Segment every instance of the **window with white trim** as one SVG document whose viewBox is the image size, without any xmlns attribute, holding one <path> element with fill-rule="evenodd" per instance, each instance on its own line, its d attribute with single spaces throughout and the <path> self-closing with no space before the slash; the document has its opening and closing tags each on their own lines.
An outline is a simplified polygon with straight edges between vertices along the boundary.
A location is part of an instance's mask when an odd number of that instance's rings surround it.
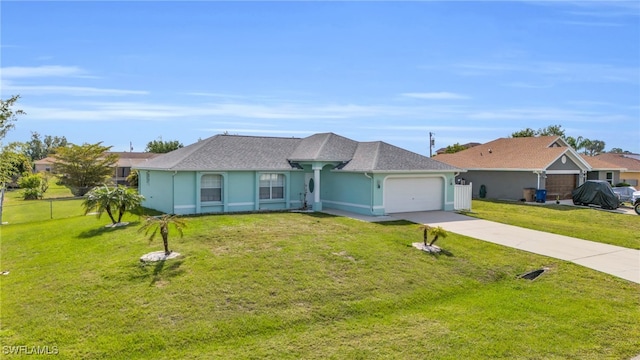
<svg viewBox="0 0 640 360">
<path fill-rule="evenodd" d="M 606 175 L 606 181 L 610 183 L 611 184 L 613 184 L 613 173 L 611 172 L 607 172 Z"/>
<path fill-rule="evenodd" d="M 222 202 L 222 176 L 215 174 L 202 175 L 200 187 L 201 195 L 201 202 Z"/>
<path fill-rule="evenodd" d="M 263 200 L 268 199 L 284 199 L 284 182 L 285 182 L 283 174 L 260 174 L 259 194 L 259 198 Z"/>
</svg>

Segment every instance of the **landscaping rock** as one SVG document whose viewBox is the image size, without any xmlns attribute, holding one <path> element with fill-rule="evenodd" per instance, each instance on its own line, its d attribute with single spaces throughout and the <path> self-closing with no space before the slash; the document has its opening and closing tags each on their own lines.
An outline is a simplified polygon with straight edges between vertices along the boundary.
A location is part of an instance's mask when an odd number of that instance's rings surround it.
<svg viewBox="0 0 640 360">
<path fill-rule="evenodd" d="M 157 252 L 153 252 L 143 255 L 140 259 L 141 262 L 152 262 L 163 261 L 176 258 L 176 257 L 180 256 L 180 253 L 174 252 L 172 252 L 168 255 L 166 255 L 164 251 L 155 251 Z"/>
<path fill-rule="evenodd" d="M 128 222 L 120 222 L 118 223 L 105 225 L 106 228 L 112 228 L 126 226 L 130 223 Z"/>
<path fill-rule="evenodd" d="M 424 243 L 420 242 L 415 242 L 417 243 L 412 243 L 412 246 L 420 250 L 430 253 L 440 253 L 442 250 L 438 246 L 434 245 L 428 246 L 430 245 L 425 246 Z"/>
</svg>

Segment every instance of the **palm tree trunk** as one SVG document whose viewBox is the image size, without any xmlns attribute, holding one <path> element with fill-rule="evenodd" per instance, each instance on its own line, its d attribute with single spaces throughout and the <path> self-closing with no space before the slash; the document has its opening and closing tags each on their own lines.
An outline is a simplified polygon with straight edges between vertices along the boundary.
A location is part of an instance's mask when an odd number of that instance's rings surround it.
<svg viewBox="0 0 640 360">
<path fill-rule="evenodd" d="M 165 253 L 166 256 L 170 255 L 170 251 L 168 247 L 168 229 L 166 228 L 162 228 L 161 231 L 161 235 L 162 235 Z"/>
<path fill-rule="evenodd" d="M 123 206 L 121 206 L 119 210 L 118 219 L 118 223 L 120 223 L 124 214 L 125 210 L 125 207 Z"/>
<path fill-rule="evenodd" d="M 423 238 L 424 244 L 425 246 L 429 245 L 427 243 L 428 231 L 425 227 L 425 229 L 423 229 Z"/>
<path fill-rule="evenodd" d="M 429 246 L 432 246 L 438 239 L 438 235 L 435 235 L 434 239 L 429 243 Z"/>
<path fill-rule="evenodd" d="M 105 209 L 113 224 L 116 224 L 116 222 L 111 211 L 111 210 L 110 206 L 106 206 L 106 208 Z"/>
</svg>

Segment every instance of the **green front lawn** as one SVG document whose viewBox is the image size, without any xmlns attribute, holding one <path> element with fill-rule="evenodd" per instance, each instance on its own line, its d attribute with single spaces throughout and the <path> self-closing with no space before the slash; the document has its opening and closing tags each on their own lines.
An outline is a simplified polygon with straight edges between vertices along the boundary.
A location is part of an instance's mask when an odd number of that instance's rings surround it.
<svg viewBox="0 0 640 360">
<path fill-rule="evenodd" d="M 184 238 L 170 238 L 170 247 L 183 255 L 178 259 L 144 266 L 137 259 L 145 253 L 162 249 L 161 240 L 150 244 L 138 231 L 139 219 L 130 215 L 128 227 L 107 229 L 108 218 L 80 217 L 0 227 L 2 258 L 1 269 L 11 273 L 0 277 L 2 307 L 0 339 L 3 346 L 57 346 L 60 358 L 266 359 L 428 359 L 628 359 L 640 353 L 640 285 L 576 265 L 452 234 L 438 242 L 447 252 L 439 256 L 429 255 L 409 246 L 423 237 L 415 224 L 401 222 L 374 224 L 319 214 L 282 213 L 272 214 L 203 216 L 188 218 Z M 516 279 L 517 275 L 546 265 L 550 270 L 534 281 Z"/>
<path fill-rule="evenodd" d="M 640 250 L 640 216 L 623 214 L 564 205 L 534 205 L 512 202 L 485 200 L 474 200 L 472 204 L 472 212 L 467 215 L 487 220 L 563 235 Z"/>
</svg>

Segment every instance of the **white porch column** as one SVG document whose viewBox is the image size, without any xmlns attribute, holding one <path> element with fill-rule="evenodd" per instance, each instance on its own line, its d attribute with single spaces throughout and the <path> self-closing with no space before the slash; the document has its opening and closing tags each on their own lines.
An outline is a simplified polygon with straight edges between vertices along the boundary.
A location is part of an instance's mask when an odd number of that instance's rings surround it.
<svg viewBox="0 0 640 360">
<path fill-rule="evenodd" d="M 320 190 L 321 186 L 320 179 L 320 172 L 322 168 L 322 165 L 313 165 L 312 170 L 313 168 L 314 174 L 314 197 L 313 210 L 316 211 L 322 211 L 322 204 L 320 200 Z"/>
</svg>

